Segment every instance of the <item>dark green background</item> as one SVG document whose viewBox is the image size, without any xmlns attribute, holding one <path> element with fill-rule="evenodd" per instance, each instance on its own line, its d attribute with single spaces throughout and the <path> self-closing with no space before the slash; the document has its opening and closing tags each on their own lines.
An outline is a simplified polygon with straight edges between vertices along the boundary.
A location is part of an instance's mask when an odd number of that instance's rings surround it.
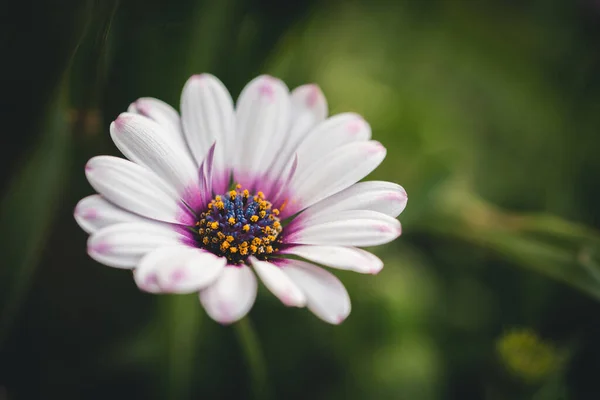
<svg viewBox="0 0 600 400">
<path fill-rule="evenodd" d="M 292 87 L 309 82 L 319 83 L 328 99 L 331 113 L 355 110 L 371 123 L 374 137 L 388 148 L 388 158 L 370 177 L 402 183 L 409 195 L 408 207 L 401 216 L 404 234 L 398 241 L 374 250 L 387 265 L 377 277 L 338 272 L 353 298 L 353 313 L 341 326 L 327 326 L 305 310 L 287 309 L 263 288 L 250 315 L 265 355 L 271 399 L 598 399 L 600 360 L 600 234 L 600 179 L 600 1 L 533 1 L 277 1 L 273 0 L 173 1 L 28 1 L 1 3 L 1 27 L 0 266 L 0 399 L 253 399 L 251 375 L 233 327 L 221 327 L 205 316 L 195 296 L 156 296 L 140 293 L 128 272 L 100 266 L 85 255 L 86 236 L 73 221 L 72 210 L 79 199 L 93 192 L 82 173 L 86 160 L 97 154 L 118 154 L 108 135 L 108 124 L 136 98 L 151 95 L 178 107 L 181 88 L 191 73 L 210 72 L 219 77 L 236 97 L 245 83 L 260 73 L 274 74 Z M 495 348 L 500 336 L 517 327 L 530 329 L 562 356 L 553 373 L 532 381 L 507 368 Z M 536 354 L 525 348 L 514 350 L 535 364 Z"/>
</svg>

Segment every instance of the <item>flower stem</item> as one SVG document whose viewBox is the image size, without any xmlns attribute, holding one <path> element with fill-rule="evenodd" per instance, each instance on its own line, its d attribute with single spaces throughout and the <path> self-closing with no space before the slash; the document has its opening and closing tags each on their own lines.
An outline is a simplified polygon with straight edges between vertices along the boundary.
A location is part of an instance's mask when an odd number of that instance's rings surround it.
<svg viewBox="0 0 600 400">
<path fill-rule="evenodd" d="M 195 360 L 202 315 L 198 306 L 196 296 L 184 295 L 165 296 L 164 307 L 163 323 L 167 328 L 167 349 L 166 398 L 175 399 L 191 398 L 193 382 Z"/>
<path fill-rule="evenodd" d="M 246 365 L 249 371 L 252 382 L 252 388 L 255 400 L 265 400 L 270 398 L 267 371 L 265 359 L 256 333 L 249 318 L 245 317 L 234 325 L 238 339 L 246 360 Z"/>
</svg>

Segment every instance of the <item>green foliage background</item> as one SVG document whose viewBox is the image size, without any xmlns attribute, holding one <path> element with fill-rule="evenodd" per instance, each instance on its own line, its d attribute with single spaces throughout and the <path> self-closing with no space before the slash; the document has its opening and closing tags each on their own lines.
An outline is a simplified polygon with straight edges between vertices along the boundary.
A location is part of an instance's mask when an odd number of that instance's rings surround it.
<svg viewBox="0 0 600 400">
<path fill-rule="evenodd" d="M 375 0 L 278 2 L 274 0 L 30 1 L 2 5 L 2 133 L 0 184 L 0 399 L 104 399 L 108 398 L 205 399 L 269 397 L 291 399 L 600 399 L 597 375 L 600 365 L 600 233 L 598 131 L 600 124 L 600 4 L 596 1 L 391 1 Z M 126 272 L 103 267 L 85 255 L 86 236 L 75 224 L 71 211 L 78 200 L 92 192 L 82 172 L 86 161 L 95 154 L 118 154 L 108 135 L 108 124 L 138 96 L 158 97 L 177 107 L 181 88 L 189 75 L 202 72 L 215 73 L 236 97 L 245 83 L 262 72 L 278 76 L 291 87 L 308 82 L 319 83 L 328 99 L 331 113 L 357 111 L 371 123 L 375 138 L 388 147 L 388 157 L 371 178 L 400 182 L 409 193 L 409 205 L 401 217 L 404 234 L 398 241 L 374 250 L 387 264 L 378 277 L 339 272 L 353 299 L 353 313 L 340 327 L 327 326 L 305 310 L 288 310 L 262 289 L 250 317 L 267 364 L 266 371 L 255 371 L 242 352 L 243 342 L 232 327 L 221 327 L 206 317 L 194 296 L 154 296 L 140 293 Z M 525 327 L 550 347 L 526 344 L 499 353 L 497 343 L 506 332 Z M 539 347 L 554 366 L 534 380 L 506 363 L 516 357 L 535 370 Z M 261 393 L 252 378 L 265 372 L 269 387 Z"/>
</svg>

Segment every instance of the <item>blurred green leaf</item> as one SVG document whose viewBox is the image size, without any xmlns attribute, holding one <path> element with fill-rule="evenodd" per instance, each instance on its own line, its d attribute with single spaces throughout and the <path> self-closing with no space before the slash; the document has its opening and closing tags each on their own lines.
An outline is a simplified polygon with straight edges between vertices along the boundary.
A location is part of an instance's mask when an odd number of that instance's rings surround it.
<svg viewBox="0 0 600 400">
<path fill-rule="evenodd" d="M 39 262 L 56 211 L 65 187 L 65 183 L 68 178 L 67 168 L 69 164 L 70 132 L 67 116 L 66 101 L 64 95 L 54 103 L 48 114 L 48 120 L 38 144 L 13 179 L 0 206 L 0 225 L 7 234 L 0 243 L 0 250 L 4 256 L 4 267 L 1 271 L 2 299 L 0 313 L 0 344 L 9 332 L 9 327 L 28 288 L 36 266 Z"/>
</svg>

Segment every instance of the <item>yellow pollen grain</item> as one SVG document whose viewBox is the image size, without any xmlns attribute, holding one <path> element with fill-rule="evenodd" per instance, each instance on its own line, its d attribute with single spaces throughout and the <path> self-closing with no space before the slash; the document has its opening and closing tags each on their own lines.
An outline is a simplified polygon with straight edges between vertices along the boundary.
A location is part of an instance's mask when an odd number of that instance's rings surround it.
<svg viewBox="0 0 600 400">
<path fill-rule="evenodd" d="M 250 227 L 249 224 L 245 224 L 242 228 L 244 232 L 245 230 L 245 232 L 249 231 Z"/>
<path fill-rule="evenodd" d="M 273 215 L 278 216 L 280 212 L 279 211 L 278 209 L 272 209 L 272 214 L 275 214 Z"/>
<path fill-rule="evenodd" d="M 210 228 L 213 229 L 217 229 L 219 227 L 219 223 L 215 221 L 216 222 L 209 223 Z"/>
<path fill-rule="evenodd" d="M 237 193 L 235 190 L 232 190 L 229 192 L 230 200 L 235 200 Z"/>
<path fill-rule="evenodd" d="M 242 185 L 238 183 L 238 184 L 235 185 L 236 189 L 241 189 L 242 187 Z"/>
<path fill-rule="evenodd" d="M 260 245 L 262 242 L 263 241 L 259 238 L 255 238 L 252 240 L 252 244 L 256 246 Z"/>
<path fill-rule="evenodd" d="M 241 247 L 248 247 L 248 242 L 245 241 L 241 243 L 240 246 Z"/>
<path fill-rule="evenodd" d="M 251 221 L 252 222 L 257 222 L 259 218 L 258 216 L 254 215 L 253 216 L 252 215 L 250 219 Z"/>
<path fill-rule="evenodd" d="M 213 205 L 213 202 L 212 202 L 208 204 L 208 208 L 211 209 L 212 209 Z"/>
<path fill-rule="evenodd" d="M 264 193 L 261 191 L 260 190 L 257 194 L 258 197 L 262 199 L 264 198 Z"/>
<path fill-rule="evenodd" d="M 244 198 L 248 198 L 249 196 L 249 192 L 246 188 L 243 192 L 243 196 Z"/>
<path fill-rule="evenodd" d="M 238 249 L 235 247 L 230 247 L 229 251 L 232 253 L 237 253 Z"/>
<path fill-rule="evenodd" d="M 278 228 L 279 228 L 281 224 L 280 223 L 279 221 L 275 221 L 274 223 L 273 221 L 273 227 L 277 229 Z"/>
<path fill-rule="evenodd" d="M 248 249 L 246 248 L 240 248 L 240 254 L 243 255 L 247 255 L 248 251 Z"/>
<path fill-rule="evenodd" d="M 220 210 L 224 209 L 224 203 L 221 201 L 217 201 L 215 204 L 216 207 Z"/>
<path fill-rule="evenodd" d="M 202 241 L 206 246 L 209 242 L 209 238 L 208 237 L 204 237 L 202 240 Z"/>
<path fill-rule="evenodd" d="M 266 252 L 269 253 L 273 253 L 273 251 L 274 251 L 272 246 L 268 245 L 270 246 L 266 246 Z"/>
<path fill-rule="evenodd" d="M 226 241 L 231 243 L 232 242 L 234 241 L 234 237 L 230 235 L 226 237 Z"/>
<path fill-rule="evenodd" d="M 227 250 L 230 246 L 229 242 L 226 241 L 222 243 L 221 246 L 220 245 L 222 251 L 223 251 Z"/>
<path fill-rule="evenodd" d="M 266 216 L 266 212 L 263 210 L 264 211 L 260 211 L 259 214 L 260 217 L 263 218 Z"/>
<path fill-rule="evenodd" d="M 221 232 L 217 232 L 217 235 L 219 239 L 223 240 L 225 237 L 225 235 Z"/>
<path fill-rule="evenodd" d="M 220 241 L 215 237 L 211 239 L 211 242 L 216 244 L 217 243 Z"/>
<path fill-rule="evenodd" d="M 217 201 L 217 202 L 221 201 L 221 197 L 222 196 L 219 195 L 215 196 L 215 201 Z"/>
<path fill-rule="evenodd" d="M 228 220 L 228 222 L 230 225 L 234 225 L 236 223 L 236 219 L 234 217 L 230 217 Z"/>
<path fill-rule="evenodd" d="M 252 253 L 256 253 L 258 248 L 257 247 L 256 245 L 252 245 L 251 244 L 250 249 Z"/>
</svg>

